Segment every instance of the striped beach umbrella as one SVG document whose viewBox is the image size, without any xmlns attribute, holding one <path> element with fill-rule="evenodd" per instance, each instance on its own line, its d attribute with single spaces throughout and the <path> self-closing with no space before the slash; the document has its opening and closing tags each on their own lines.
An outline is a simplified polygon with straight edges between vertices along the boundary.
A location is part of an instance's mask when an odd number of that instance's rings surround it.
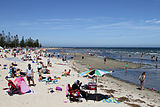
<svg viewBox="0 0 160 107">
<path fill-rule="evenodd" d="M 92 70 L 84 72 L 78 75 L 83 76 L 96 76 L 97 77 L 96 82 L 96 86 L 99 86 L 97 85 L 98 83 L 98 76 L 102 76 L 106 74 L 111 74 L 112 72 L 113 71 L 108 71 L 100 70 L 96 69 L 98 70 Z M 97 94 L 96 96 L 96 102 L 98 99 Z M 97 89 L 96 87 L 95 93 L 97 93 Z"/>
<path fill-rule="evenodd" d="M 96 69 L 98 70 L 91 70 L 78 74 L 81 76 L 85 76 L 89 75 L 94 76 L 102 76 L 106 74 L 111 74 L 112 72 L 113 71 L 108 71 L 100 70 Z"/>
</svg>

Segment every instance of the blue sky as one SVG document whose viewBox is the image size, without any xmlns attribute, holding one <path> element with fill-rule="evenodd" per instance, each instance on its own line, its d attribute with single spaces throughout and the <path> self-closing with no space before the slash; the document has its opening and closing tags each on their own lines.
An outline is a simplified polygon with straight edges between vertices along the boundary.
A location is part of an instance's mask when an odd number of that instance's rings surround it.
<svg viewBox="0 0 160 107">
<path fill-rule="evenodd" d="M 31 37 L 34 39 L 38 38 L 43 46 L 61 46 L 88 47 L 119 47 L 123 46 L 128 47 L 149 47 L 160 47 L 160 13 L 160 0 L 4 0 L 0 2 L 0 31 L 11 32 L 12 35 L 18 34 L 20 37 L 25 36 L 26 38 Z"/>
</svg>

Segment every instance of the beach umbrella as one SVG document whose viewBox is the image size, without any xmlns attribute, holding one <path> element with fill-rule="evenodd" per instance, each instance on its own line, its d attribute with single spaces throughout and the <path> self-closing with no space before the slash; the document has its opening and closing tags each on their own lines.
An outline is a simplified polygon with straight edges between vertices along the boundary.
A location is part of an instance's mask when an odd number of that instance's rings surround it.
<svg viewBox="0 0 160 107">
<path fill-rule="evenodd" d="M 96 76 L 102 76 L 106 74 L 111 74 L 112 72 L 113 71 L 108 71 L 100 70 L 96 69 L 98 70 L 91 70 L 84 72 L 78 75 L 83 76 L 89 76 L 87 75 Z"/>
<path fill-rule="evenodd" d="M 87 71 L 84 72 L 79 74 L 79 76 L 84 76 L 88 75 L 91 70 Z"/>
<path fill-rule="evenodd" d="M 98 70 L 92 70 L 84 72 L 78 75 L 83 76 L 96 76 L 96 77 L 105 75 L 106 74 L 111 74 L 112 72 L 113 71 L 108 71 L 100 70 L 96 69 Z M 98 78 L 96 78 L 96 84 L 98 84 Z M 96 96 L 96 102 L 98 99 L 96 94 Z M 95 93 L 97 93 L 97 89 L 96 88 Z"/>
</svg>

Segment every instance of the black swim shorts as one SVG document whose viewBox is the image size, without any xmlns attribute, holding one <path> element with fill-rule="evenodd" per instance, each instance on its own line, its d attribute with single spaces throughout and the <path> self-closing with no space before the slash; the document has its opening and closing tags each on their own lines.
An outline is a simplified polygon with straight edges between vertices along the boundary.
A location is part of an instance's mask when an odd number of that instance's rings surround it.
<svg viewBox="0 0 160 107">
<path fill-rule="evenodd" d="M 27 75 L 27 79 L 28 81 L 33 80 L 33 77 L 28 77 Z"/>
</svg>

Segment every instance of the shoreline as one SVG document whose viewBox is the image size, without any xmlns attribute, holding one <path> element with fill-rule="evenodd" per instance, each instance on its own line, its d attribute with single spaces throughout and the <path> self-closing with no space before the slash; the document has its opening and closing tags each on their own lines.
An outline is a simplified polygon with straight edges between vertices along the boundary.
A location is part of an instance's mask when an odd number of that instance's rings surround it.
<svg viewBox="0 0 160 107">
<path fill-rule="evenodd" d="M 124 68 L 124 66 L 127 62 L 128 66 L 127 70 L 128 69 L 137 69 L 147 66 L 152 66 L 149 64 L 136 63 L 125 61 L 121 61 L 111 58 L 107 57 L 107 63 L 107 64 L 105 64 L 103 64 L 103 58 L 96 56 L 90 56 L 89 54 L 85 53 L 63 53 L 63 55 L 73 55 L 74 57 L 73 61 L 74 63 L 74 68 L 72 65 L 72 68 L 76 70 L 78 73 L 87 71 L 88 69 L 88 65 L 91 65 L 92 67 L 92 69 L 102 69 L 107 70 L 106 67 L 106 65 L 107 65 L 108 69 L 110 70 L 112 69 L 114 71 L 120 69 L 126 70 Z M 134 85 L 138 87 L 138 85 L 134 83 L 124 80 L 123 80 L 117 77 L 111 76 L 109 77 L 112 78 L 116 79 L 120 81 L 122 81 L 129 84 Z M 114 65 L 116 66 L 110 65 L 109 66 L 108 63 L 118 63 L 116 64 Z M 82 60 L 81 58 L 82 55 L 86 58 Z M 154 90 L 155 92 L 160 93 L 160 91 L 156 90 Z M 101 60 L 101 64 L 97 65 L 97 62 L 100 62 Z M 147 89 L 151 91 L 153 90 L 149 88 L 145 88 Z M 100 65 L 101 65 L 101 67 L 97 67 Z M 93 64 L 94 63 L 96 64 Z"/>
<path fill-rule="evenodd" d="M 76 63 L 74 66 L 74 68 L 72 65 L 73 69 L 76 69 L 76 70 L 78 74 L 79 73 L 84 72 L 88 70 L 88 68 L 84 65 L 83 65 L 80 63 Z M 139 85 L 133 83 L 128 81 L 123 80 L 119 78 L 115 77 L 111 75 L 105 75 L 105 77 L 112 78 L 113 79 L 117 79 L 115 80 L 120 81 L 134 86 L 135 87 L 139 87 Z M 146 89 L 149 91 L 158 93 L 160 94 L 160 91 L 155 90 L 153 91 L 151 90 L 153 89 L 145 88 Z M 131 68 L 134 69 L 138 69 L 136 68 Z M 127 61 L 122 61 L 125 62 Z M 119 62 L 121 62 L 120 60 Z M 144 65 L 146 65 L 145 63 Z M 77 70 L 76 68 L 78 68 Z M 112 59 L 111 58 L 111 60 L 112 60 Z"/>
<path fill-rule="evenodd" d="M 157 90 L 152 91 L 151 89 L 145 88 L 145 90 L 142 90 L 144 91 L 138 89 L 140 86 L 130 82 L 125 81 L 115 77 L 108 75 L 104 76 L 106 77 L 101 77 L 98 79 L 100 88 L 100 90 L 103 90 L 101 91 L 106 90 L 102 88 L 107 87 L 109 88 L 107 88 L 107 92 L 108 92 L 113 96 L 117 98 L 121 97 L 122 94 L 121 93 L 125 94 L 125 93 L 127 94 L 122 96 L 132 96 L 134 98 L 132 95 L 134 93 L 138 94 L 137 95 L 136 97 L 143 98 L 144 96 L 146 97 L 147 95 L 147 99 L 151 99 L 149 100 L 153 99 L 157 101 L 154 102 L 159 102 L 160 100 L 160 99 L 156 99 L 155 95 L 156 96 L 159 96 L 156 98 L 160 98 L 160 92 L 156 91 Z M 83 68 L 85 70 L 89 68 L 84 68 L 84 66 L 79 63 L 77 63 L 72 67 L 74 68 L 76 72 L 80 73 L 79 71 L 83 70 L 81 69 Z M 119 93 L 112 93 L 112 91 L 114 91 Z M 78 66 L 82 68 L 80 69 L 76 68 L 79 67 Z M 119 91 L 123 91 L 122 92 L 118 92 Z M 111 93 L 109 92 L 110 90 L 111 92 Z M 132 98 L 129 99 L 132 100 Z M 149 96 L 152 95 L 154 96 Z M 110 86 L 112 87 L 109 87 Z M 120 97 L 117 97 L 118 96 Z"/>
</svg>

